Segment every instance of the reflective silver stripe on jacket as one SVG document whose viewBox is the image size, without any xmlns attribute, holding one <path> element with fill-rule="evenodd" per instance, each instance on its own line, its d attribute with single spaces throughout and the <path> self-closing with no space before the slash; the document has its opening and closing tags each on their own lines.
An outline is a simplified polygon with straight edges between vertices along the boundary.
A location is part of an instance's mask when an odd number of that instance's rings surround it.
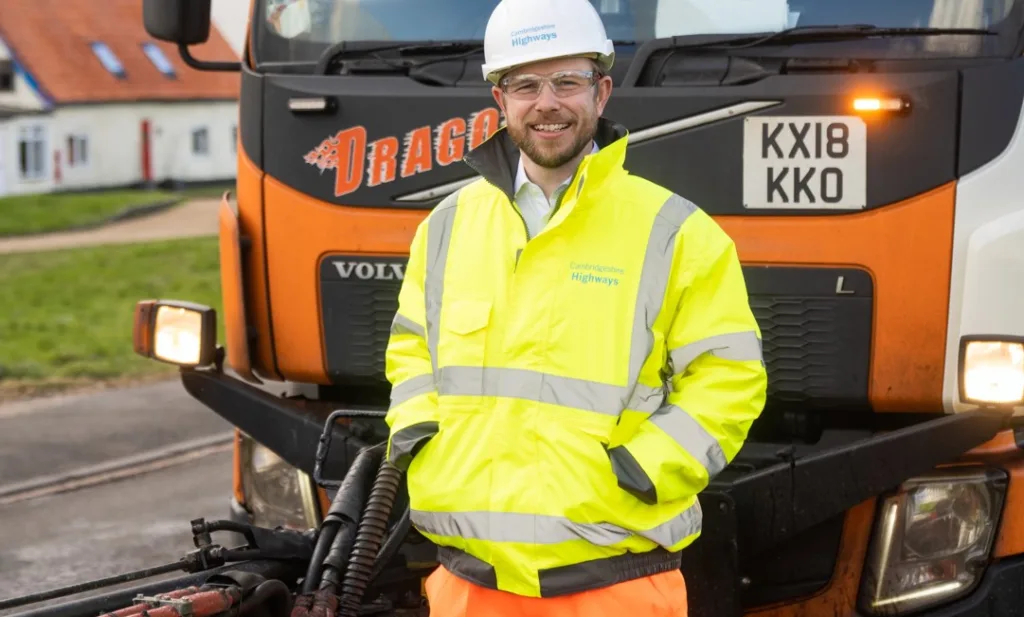
<svg viewBox="0 0 1024 617">
<path fill-rule="evenodd" d="M 396 312 L 389 332 L 393 335 L 415 335 L 421 337 L 425 337 L 425 331 L 421 326 L 410 319 Z"/>
<path fill-rule="evenodd" d="M 413 509 L 410 513 L 411 522 L 423 532 L 440 536 L 500 542 L 535 544 L 554 544 L 582 539 L 599 546 L 609 546 L 636 536 L 641 536 L 665 548 L 670 547 L 701 530 L 702 512 L 698 501 L 694 501 L 693 505 L 669 520 L 650 529 L 631 531 L 610 523 L 581 523 L 557 516 L 518 513 L 478 511 L 472 512 L 430 512 Z"/>
<path fill-rule="evenodd" d="M 689 365 L 701 355 L 705 353 L 724 359 L 738 361 L 763 361 L 762 342 L 753 331 L 745 331 L 711 336 L 670 350 L 669 355 L 673 374 L 683 374 Z"/>
</svg>

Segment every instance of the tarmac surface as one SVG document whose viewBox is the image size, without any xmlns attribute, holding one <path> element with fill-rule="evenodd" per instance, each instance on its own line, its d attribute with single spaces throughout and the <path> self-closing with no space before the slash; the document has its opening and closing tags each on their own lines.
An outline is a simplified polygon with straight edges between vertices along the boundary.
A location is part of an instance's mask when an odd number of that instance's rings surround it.
<svg viewBox="0 0 1024 617">
<path fill-rule="evenodd" d="M 152 473 L 72 492 L 59 494 L 0 507 L 0 600 L 174 562 L 194 549 L 189 523 L 194 518 L 220 519 L 228 516 L 231 491 L 231 452 L 226 451 Z M 2 611 L 0 615 L 10 615 L 96 594 L 89 593 Z M 186 573 L 180 572 L 134 583 L 147 583 Z"/>
<path fill-rule="evenodd" d="M 232 490 L 231 425 L 190 397 L 177 380 L 123 389 L 0 404 L 0 600 L 175 561 L 193 548 L 188 521 L 198 517 L 227 518 Z M 60 485 L 60 477 L 120 462 L 120 474 L 92 473 L 95 482 L 78 488 Z M 190 447 L 160 458 L 160 465 L 135 462 L 148 453 L 168 451 L 169 446 L 217 441 L 214 445 Z M 37 481 L 58 491 L 35 496 L 9 489 Z M 42 605 L 0 611 L 1 616 L 35 608 Z"/>
</svg>

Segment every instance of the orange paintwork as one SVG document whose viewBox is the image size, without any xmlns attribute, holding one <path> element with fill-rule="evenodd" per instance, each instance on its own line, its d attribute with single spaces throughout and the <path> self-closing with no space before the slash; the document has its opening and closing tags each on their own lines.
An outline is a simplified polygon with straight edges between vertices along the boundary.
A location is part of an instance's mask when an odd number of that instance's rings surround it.
<svg viewBox="0 0 1024 617">
<path fill-rule="evenodd" d="M 860 579 L 869 541 L 876 502 L 872 499 L 851 508 L 847 513 L 836 561 L 837 569 L 829 583 L 819 593 L 799 601 L 769 607 L 745 613 L 750 617 L 817 617 L 825 615 L 839 617 L 856 614 L 854 610 L 859 589 Z"/>
<path fill-rule="evenodd" d="M 320 517 L 321 519 L 326 516 L 329 511 L 331 503 L 326 491 L 324 488 L 317 486 L 316 491 L 320 509 Z"/>
<path fill-rule="evenodd" d="M 964 454 L 961 459 L 965 461 L 978 461 L 990 463 L 1011 457 L 1016 458 L 1020 456 L 1021 451 L 1017 446 L 1013 431 L 1011 430 L 1005 430 L 1000 432 L 990 440 L 972 449 Z"/>
<path fill-rule="evenodd" d="M 246 500 L 242 478 L 242 473 L 241 450 L 242 434 L 241 430 L 236 428 L 234 434 L 232 468 L 232 487 L 235 500 L 240 504 L 244 505 Z"/>
<path fill-rule="evenodd" d="M 272 299 L 274 342 L 278 366 L 285 379 L 301 382 L 327 383 L 318 279 L 320 261 L 328 253 L 336 252 L 369 255 L 406 255 L 417 225 L 428 214 L 427 210 L 396 211 L 375 208 L 345 207 L 328 204 L 288 187 L 268 175 L 264 181 L 266 218 L 266 244 Z"/>
<path fill-rule="evenodd" d="M 247 320 L 245 312 L 244 287 L 242 275 L 240 236 L 238 216 L 225 195 L 222 199 L 218 214 L 219 230 L 219 252 L 222 301 L 225 329 L 227 364 L 242 377 L 250 381 L 254 381 L 247 332 Z"/>
<path fill-rule="evenodd" d="M 270 322 L 272 306 L 268 306 L 268 296 L 264 256 L 266 251 L 263 222 L 264 197 L 262 187 L 263 171 L 259 169 L 240 146 L 238 153 L 238 168 L 236 185 L 239 223 L 242 234 L 250 240 L 249 248 L 243 252 L 244 269 L 245 301 L 247 309 L 247 323 L 256 330 L 256 339 L 251 354 L 255 372 L 258 376 L 277 381 L 283 381 L 276 368 Z M 287 207 L 287 203 L 278 207 Z"/>
<path fill-rule="evenodd" d="M 871 274 L 875 288 L 869 398 L 876 411 L 912 411 L 941 412 L 955 191 L 953 182 L 899 203 L 863 213 L 833 216 L 716 217 L 727 233 L 735 240 L 740 258 L 745 264 L 864 267 Z"/>
</svg>

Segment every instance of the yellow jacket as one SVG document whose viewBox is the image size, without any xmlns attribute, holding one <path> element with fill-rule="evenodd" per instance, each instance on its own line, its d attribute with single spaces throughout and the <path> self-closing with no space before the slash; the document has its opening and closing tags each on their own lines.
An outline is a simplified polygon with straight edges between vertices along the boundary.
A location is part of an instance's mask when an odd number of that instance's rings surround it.
<svg viewBox="0 0 1024 617">
<path fill-rule="evenodd" d="M 550 596 L 576 592 L 679 567 L 679 551 L 699 537 L 702 516 L 696 495 L 733 459 L 764 404 L 767 383 L 759 336 L 733 242 L 711 218 L 689 201 L 622 169 L 627 143 L 625 128 L 602 118 L 596 139 L 602 149 L 584 158 L 545 229 L 531 240 L 512 198 L 517 151 L 502 129 L 465 158 L 483 177 L 442 201 L 419 227 L 413 240 L 386 356 L 387 377 L 393 383 L 388 457 L 407 472 L 413 525 L 439 547 L 439 561 L 454 573 L 478 584 L 527 596 Z"/>
</svg>

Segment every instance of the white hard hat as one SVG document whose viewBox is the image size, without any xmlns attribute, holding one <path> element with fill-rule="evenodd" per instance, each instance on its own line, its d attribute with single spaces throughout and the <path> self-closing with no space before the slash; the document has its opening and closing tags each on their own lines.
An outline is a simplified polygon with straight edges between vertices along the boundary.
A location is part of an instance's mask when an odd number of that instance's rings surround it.
<svg viewBox="0 0 1024 617">
<path fill-rule="evenodd" d="M 483 78 L 496 84 L 503 73 L 518 66 L 532 62 L 568 56 L 589 56 L 594 58 L 606 73 L 614 62 L 614 44 L 607 37 L 605 28 L 599 14 L 588 0 L 501 0 L 492 13 L 486 27 L 484 41 L 485 61 L 482 67 Z"/>
</svg>

